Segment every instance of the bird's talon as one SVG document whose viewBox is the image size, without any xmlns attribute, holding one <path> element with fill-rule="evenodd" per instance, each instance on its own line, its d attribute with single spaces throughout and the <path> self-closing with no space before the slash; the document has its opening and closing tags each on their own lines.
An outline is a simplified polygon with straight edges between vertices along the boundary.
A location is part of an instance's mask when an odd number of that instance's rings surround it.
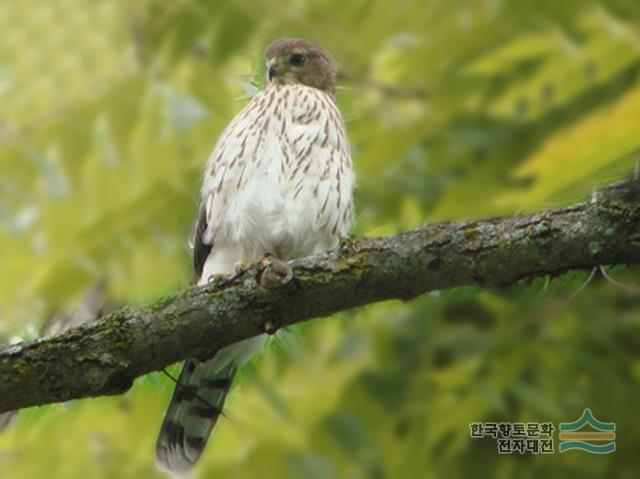
<svg viewBox="0 0 640 479">
<path fill-rule="evenodd" d="M 266 265 L 271 263 L 272 258 L 276 257 L 271 253 L 264 253 L 259 260 L 259 261 L 261 264 L 266 266 Z"/>
<path fill-rule="evenodd" d="M 228 275 L 221 273 L 213 273 L 215 274 L 211 274 L 208 278 L 208 283 L 214 283 L 219 282 L 225 279 Z"/>
<path fill-rule="evenodd" d="M 237 261 L 234 265 L 234 276 L 237 276 L 243 273 L 247 269 L 247 265 L 243 262 L 241 261 Z"/>
</svg>

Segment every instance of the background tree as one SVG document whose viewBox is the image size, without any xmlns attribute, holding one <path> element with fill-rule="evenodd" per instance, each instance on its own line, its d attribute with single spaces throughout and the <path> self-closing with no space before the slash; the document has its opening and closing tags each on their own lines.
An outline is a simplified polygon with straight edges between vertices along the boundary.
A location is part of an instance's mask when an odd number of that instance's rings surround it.
<svg viewBox="0 0 640 479">
<path fill-rule="evenodd" d="M 392 234 L 432 220 L 471 218 L 549 208 L 584 198 L 594 187 L 632 172 L 640 139 L 640 7 L 635 0 L 497 1 L 493 0 L 373 2 L 366 0 L 294 2 L 222 0 L 138 1 L 51 0 L 47 2 L 2 2 L 0 9 L 2 63 L 0 77 L 0 329 L 7 340 L 35 337 L 64 313 L 86 306 L 87 291 L 102 283 L 111 303 L 143 303 L 187 285 L 192 271 L 185 239 L 193 216 L 201 169 L 221 128 L 254 91 L 262 76 L 260 53 L 267 42 L 283 34 L 315 38 L 335 54 L 345 74 L 337 97 L 348 121 L 359 180 L 357 234 Z M 640 299 L 597 276 L 581 291 L 589 271 L 520 284 L 504 290 L 460 288 L 405 303 L 389 302 L 279 331 L 263 355 L 246 370 L 197 473 L 201 477 L 263 477 L 265 469 L 275 477 L 401 477 L 538 476 L 633 477 L 638 465 L 640 418 L 632 400 L 640 393 Z M 138 381 L 128 395 L 23 411 L 15 425 L 0 434 L 0 477 L 160 477 L 152 463 L 153 443 L 172 385 L 154 373 Z M 499 456 L 492 441 L 470 441 L 468 425 L 474 421 L 570 421 L 588 406 L 599 419 L 617 422 L 617 452 L 612 455 Z M 626 284 L 637 283 L 637 274 L 625 267 L 609 271 Z"/>
</svg>

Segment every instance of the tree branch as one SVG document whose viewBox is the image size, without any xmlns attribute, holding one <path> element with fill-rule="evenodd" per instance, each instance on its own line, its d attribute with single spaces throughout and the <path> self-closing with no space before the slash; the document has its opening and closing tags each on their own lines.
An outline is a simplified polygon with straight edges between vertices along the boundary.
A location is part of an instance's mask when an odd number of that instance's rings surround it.
<svg viewBox="0 0 640 479">
<path fill-rule="evenodd" d="M 511 284 L 523 278 L 559 274 L 568 270 L 637 262 L 640 257 L 640 182 L 628 181 L 607 187 L 599 192 L 597 201 L 532 215 L 479 221 L 434 223 L 393 237 L 362 239 L 347 242 L 337 251 L 288 263 L 274 261 L 255 265 L 234 277 L 199 288 L 193 287 L 149 307 L 126 308 L 91 323 L 50 338 L 14 345 L 0 351 L 0 412 L 31 406 L 85 397 L 118 394 L 127 390 L 135 378 L 189 357 L 206 358 L 221 348 L 243 339 L 284 326 L 374 302 L 395 298 L 409 299 L 429 291 L 464 285 L 499 287 Z"/>
</svg>

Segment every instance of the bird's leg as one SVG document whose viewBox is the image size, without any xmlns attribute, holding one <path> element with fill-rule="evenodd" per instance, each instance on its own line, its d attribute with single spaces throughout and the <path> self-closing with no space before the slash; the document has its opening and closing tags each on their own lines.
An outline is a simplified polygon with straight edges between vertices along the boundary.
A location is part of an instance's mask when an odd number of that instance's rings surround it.
<svg viewBox="0 0 640 479">
<path fill-rule="evenodd" d="M 207 281 L 209 284 L 214 283 L 220 282 L 222 281 L 229 276 L 228 274 L 224 273 L 213 273 L 215 274 L 211 274 L 208 278 Z"/>
<path fill-rule="evenodd" d="M 238 261 L 234 263 L 234 268 L 233 272 L 229 274 L 225 273 L 219 273 L 213 274 L 209 276 L 209 283 L 213 282 L 219 285 L 225 285 L 231 283 L 245 273 L 247 269 L 246 265 L 242 261 Z"/>
<path fill-rule="evenodd" d="M 259 260 L 260 263 L 263 264 L 266 262 L 270 261 L 271 258 L 275 258 L 275 256 L 273 253 L 267 252 L 263 254 Z"/>
<path fill-rule="evenodd" d="M 246 271 L 247 267 L 247 265 L 242 261 L 238 261 L 234 263 L 234 273 L 235 275 L 239 275 Z"/>
</svg>

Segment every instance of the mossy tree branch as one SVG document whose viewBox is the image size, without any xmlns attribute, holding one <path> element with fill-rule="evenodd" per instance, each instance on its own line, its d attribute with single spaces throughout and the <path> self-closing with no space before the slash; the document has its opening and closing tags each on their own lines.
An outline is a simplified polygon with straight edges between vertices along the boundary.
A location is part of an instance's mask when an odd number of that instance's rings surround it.
<svg viewBox="0 0 640 479">
<path fill-rule="evenodd" d="M 640 182 L 626 181 L 600 190 L 597 201 L 531 215 L 474 221 L 437 223 L 391 237 L 359 239 L 344 244 L 340 250 L 286 264 L 276 261 L 255 265 L 234 277 L 199 288 L 192 287 L 152 306 L 125 308 L 91 323 L 50 338 L 14 345 L 0 352 L 0 412 L 78 398 L 124 393 L 135 378 L 189 357 L 206 358 L 218 349 L 235 342 L 280 327 L 363 305 L 393 298 L 409 299 L 429 291 L 467 285 L 498 287 L 511 284 L 523 278 L 557 274 L 573 269 L 583 269 L 601 265 L 635 263 L 640 257 Z"/>
</svg>

